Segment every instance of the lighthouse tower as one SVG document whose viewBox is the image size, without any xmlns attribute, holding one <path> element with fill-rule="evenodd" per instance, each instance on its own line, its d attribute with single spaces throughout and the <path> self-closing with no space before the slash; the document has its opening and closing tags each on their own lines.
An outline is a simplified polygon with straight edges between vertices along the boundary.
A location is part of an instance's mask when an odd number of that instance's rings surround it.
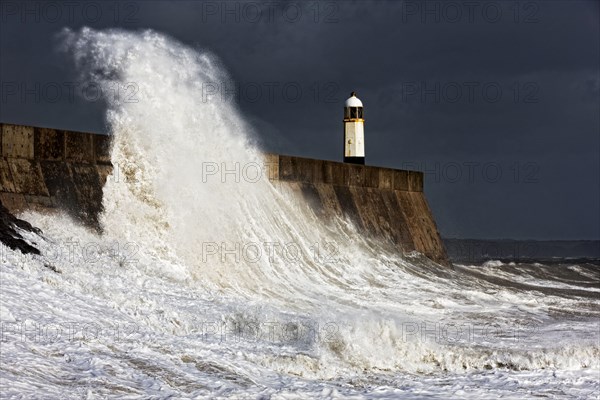
<svg viewBox="0 0 600 400">
<path fill-rule="evenodd" d="M 365 164 L 364 136 L 364 129 L 363 106 L 362 102 L 356 97 L 356 93 L 352 91 L 351 97 L 346 100 L 344 110 L 344 163 Z"/>
</svg>

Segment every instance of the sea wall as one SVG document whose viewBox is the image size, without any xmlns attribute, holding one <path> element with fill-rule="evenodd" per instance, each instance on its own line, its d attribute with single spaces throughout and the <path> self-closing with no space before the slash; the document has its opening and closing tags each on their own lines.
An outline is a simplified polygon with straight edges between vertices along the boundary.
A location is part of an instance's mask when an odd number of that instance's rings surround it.
<svg viewBox="0 0 600 400">
<path fill-rule="evenodd" d="M 422 172 L 377 167 L 272 154 L 268 154 L 267 159 L 270 171 L 270 178 L 278 189 L 290 191 L 304 197 L 309 205 L 326 220 L 334 216 L 342 216 L 350 219 L 364 234 L 379 239 L 387 240 L 404 254 L 416 251 L 443 265 L 450 265 L 445 249 L 423 191 L 424 180 Z"/>
<path fill-rule="evenodd" d="M 60 209 L 66 211 L 74 218 L 89 226 L 98 229 L 98 216 L 102 209 L 102 189 L 108 175 L 112 169 L 110 161 L 110 136 L 104 135 L 36 127 L 6 124 L 0 124 L 1 137 L 0 144 L 0 201 L 12 213 L 19 212 L 28 209 Z"/>
<path fill-rule="evenodd" d="M 423 174 L 419 172 L 376 167 L 272 154 L 266 154 L 269 170 L 269 178 L 278 189 L 302 196 L 315 211 L 326 220 L 338 216 L 349 218 L 365 235 L 387 241 L 404 254 L 416 251 L 443 265 L 449 265 L 448 257 L 423 192 Z M 67 211 L 74 218 L 91 227 L 99 230 L 98 217 L 102 209 L 102 188 L 112 170 L 110 159 L 110 136 L 56 129 L 6 124 L 0 124 L 1 137 L 0 144 L 0 201 L 12 214 L 28 209 Z"/>
</svg>

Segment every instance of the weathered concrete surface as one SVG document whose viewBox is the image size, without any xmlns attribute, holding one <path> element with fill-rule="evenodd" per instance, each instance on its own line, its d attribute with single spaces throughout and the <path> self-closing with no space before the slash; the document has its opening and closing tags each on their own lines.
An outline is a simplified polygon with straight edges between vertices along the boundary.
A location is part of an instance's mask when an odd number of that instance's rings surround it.
<svg viewBox="0 0 600 400">
<path fill-rule="evenodd" d="M 99 229 L 98 216 L 102 209 L 102 189 L 111 166 L 110 161 L 110 136 L 18 125 L 0 124 L 1 139 L 0 155 L 0 200 L 10 212 L 19 212 L 28 209 L 62 209 L 76 219 L 93 228 Z"/>
<path fill-rule="evenodd" d="M 388 241 L 405 254 L 416 251 L 443 265 L 449 265 L 448 257 L 423 193 L 423 176 L 421 172 L 399 170 L 280 155 L 266 154 L 271 180 L 275 187 L 292 192 L 303 197 L 314 210 L 325 218 L 336 216 L 347 216 L 366 235 Z M 11 213 L 29 209 L 62 209 L 88 226 L 99 229 L 98 217 L 102 209 L 102 188 L 112 168 L 110 161 L 110 136 L 45 128 L 0 124 L 1 133 L 0 184 L 0 200 Z"/>
<path fill-rule="evenodd" d="M 444 246 L 423 192 L 423 172 L 400 170 L 272 154 L 266 157 L 269 168 L 269 177 L 278 188 L 303 196 L 316 213 L 324 218 L 343 216 L 350 218 L 364 234 L 389 241 L 405 254 L 416 251 L 443 265 L 450 265 Z"/>
</svg>

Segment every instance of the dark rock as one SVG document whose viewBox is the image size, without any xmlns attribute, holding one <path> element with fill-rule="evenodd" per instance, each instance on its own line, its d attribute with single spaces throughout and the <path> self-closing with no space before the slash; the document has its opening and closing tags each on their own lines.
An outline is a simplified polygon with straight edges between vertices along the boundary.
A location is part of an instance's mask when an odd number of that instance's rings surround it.
<svg viewBox="0 0 600 400">
<path fill-rule="evenodd" d="M 17 228 L 25 231 L 36 233 L 38 235 L 42 233 L 38 228 L 34 227 L 26 221 L 14 217 L 4 206 L 0 200 L 0 241 L 13 250 L 18 250 L 25 254 L 33 254 L 40 255 L 40 251 L 30 244 L 26 242 L 22 236 L 18 231 Z"/>
</svg>

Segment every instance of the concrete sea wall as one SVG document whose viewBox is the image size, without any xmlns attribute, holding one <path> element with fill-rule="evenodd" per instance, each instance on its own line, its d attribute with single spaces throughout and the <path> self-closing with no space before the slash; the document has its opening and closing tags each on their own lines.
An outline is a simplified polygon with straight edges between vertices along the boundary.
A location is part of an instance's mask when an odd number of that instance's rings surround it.
<svg viewBox="0 0 600 400">
<path fill-rule="evenodd" d="M 102 188 L 112 169 L 110 161 L 110 136 L 37 127 L 4 124 L 0 124 L 1 135 L 0 146 L 0 200 L 9 211 L 14 213 L 29 209 L 60 209 L 69 213 L 72 217 L 93 228 L 98 228 L 98 216 L 102 209 Z"/>
<path fill-rule="evenodd" d="M 364 234 L 389 241 L 405 254 L 416 251 L 443 265 L 450 265 L 445 249 L 423 191 L 423 172 L 401 170 L 271 154 L 267 156 L 271 179 L 277 188 L 293 192 L 304 197 L 314 210 L 325 219 L 335 215 L 350 218 Z"/>
<path fill-rule="evenodd" d="M 443 265 L 449 265 L 448 257 L 423 192 L 423 176 L 421 172 L 400 170 L 272 154 L 266 154 L 271 180 L 275 187 L 303 197 L 324 220 L 338 215 L 351 219 L 363 234 L 388 241 L 404 254 L 416 251 Z M 98 216 L 102 210 L 102 188 L 112 170 L 110 159 L 110 136 L 46 128 L 5 124 L 0 124 L 0 201 L 12 213 L 30 209 L 46 210 L 59 209 L 67 212 L 76 219 L 93 228 L 99 229 Z"/>
</svg>

